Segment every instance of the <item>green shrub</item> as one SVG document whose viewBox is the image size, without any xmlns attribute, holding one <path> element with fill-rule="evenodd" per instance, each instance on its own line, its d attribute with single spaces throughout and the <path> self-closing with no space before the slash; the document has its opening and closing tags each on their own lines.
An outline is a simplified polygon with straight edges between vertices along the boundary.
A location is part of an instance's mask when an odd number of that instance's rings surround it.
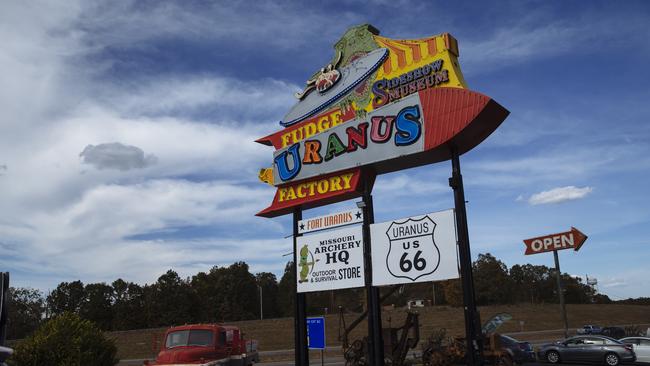
<svg viewBox="0 0 650 366">
<path fill-rule="evenodd" d="M 64 313 L 46 322 L 34 334 L 17 345 L 14 354 L 10 359 L 10 365 L 21 366 L 39 366 L 43 365 L 54 366 L 114 366 L 118 361 L 115 357 L 117 350 L 113 340 L 107 339 L 104 335 L 92 322 L 82 319 L 76 314 Z"/>
</svg>

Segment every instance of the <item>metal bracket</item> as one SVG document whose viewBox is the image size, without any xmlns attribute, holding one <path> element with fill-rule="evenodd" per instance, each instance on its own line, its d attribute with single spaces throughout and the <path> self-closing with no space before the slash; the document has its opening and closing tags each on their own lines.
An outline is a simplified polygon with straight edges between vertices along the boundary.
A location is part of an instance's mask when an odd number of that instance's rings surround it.
<svg viewBox="0 0 650 366">
<path fill-rule="evenodd" d="M 452 189 L 456 189 L 459 187 L 462 180 L 462 176 L 463 175 L 454 173 L 449 179 L 449 185 Z"/>
</svg>

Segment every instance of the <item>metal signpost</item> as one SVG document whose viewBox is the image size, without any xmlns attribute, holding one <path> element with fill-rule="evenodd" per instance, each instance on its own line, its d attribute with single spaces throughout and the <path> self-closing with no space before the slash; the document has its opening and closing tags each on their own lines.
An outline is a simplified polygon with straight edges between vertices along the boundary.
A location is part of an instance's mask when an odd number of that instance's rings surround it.
<svg viewBox="0 0 650 366">
<path fill-rule="evenodd" d="M 256 215 L 264 217 L 275 217 L 293 213 L 294 259 L 296 266 L 296 364 L 308 366 L 305 314 L 305 292 L 366 286 L 368 325 L 367 363 L 374 366 L 382 366 L 384 362 L 379 285 L 402 281 L 407 283 L 458 277 L 453 247 L 457 244 L 463 288 L 469 365 L 481 365 L 482 340 L 474 296 L 470 250 L 459 156 L 471 150 L 484 140 L 505 120 L 509 112 L 490 97 L 468 89 L 458 63 L 458 41 L 448 33 L 418 39 L 396 40 L 380 36 L 378 30 L 367 23 L 349 29 L 334 46 L 333 58 L 310 78 L 302 91 L 296 94 L 297 101 L 280 122 L 282 129 L 256 141 L 274 148 L 271 166 L 260 170 L 259 179 L 277 189 L 271 204 Z M 418 238 L 409 238 L 403 222 L 393 222 L 393 228 L 402 227 L 386 237 L 390 224 L 381 234 L 370 234 L 374 223 L 372 193 L 376 175 L 447 161 L 452 160 L 450 184 L 454 191 L 455 211 L 441 221 L 431 216 L 406 219 L 412 221 L 427 220 L 428 231 L 420 233 Z M 302 210 L 318 207 L 362 197 L 357 210 L 302 220 Z M 300 237 L 304 233 L 360 223 L 361 229 L 341 228 L 327 233 Z M 385 249 L 390 244 L 403 245 L 399 256 L 388 254 Z M 455 220 L 458 238 L 449 234 Z M 373 235 L 379 243 L 372 244 Z"/>
<path fill-rule="evenodd" d="M 9 272 L 0 272 L 0 346 L 4 346 L 6 339 L 6 334 L 8 315 L 8 308 L 9 286 Z"/>
<path fill-rule="evenodd" d="M 564 337 L 568 338 L 568 322 L 563 287 L 561 279 L 561 273 L 559 261 L 558 250 L 571 249 L 578 251 L 582 246 L 588 237 L 573 226 L 570 231 L 542 236 L 523 240 L 526 247 L 525 255 L 537 254 L 552 251 L 554 256 L 555 271 L 558 294 L 564 326 Z"/>
<path fill-rule="evenodd" d="M 372 285 L 372 258 L 371 235 L 370 228 L 374 221 L 374 208 L 372 195 L 370 194 L 371 188 L 370 184 L 367 180 L 364 186 L 363 199 L 360 204 L 364 212 L 363 223 L 364 248 L 365 276 L 367 305 L 368 319 L 368 348 L 369 364 L 383 365 L 384 361 L 384 347 L 381 316 L 381 305 L 379 288 Z"/>
<path fill-rule="evenodd" d="M 452 171 L 452 177 L 449 178 L 449 184 L 454 192 L 454 197 L 457 229 L 458 233 L 458 243 L 460 264 L 461 278 L 463 293 L 467 351 L 466 358 L 468 365 L 483 365 L 483 337 L 481 333 L 480 317 L 476 306 L 469 239 L 463 182 L 460 167 L 459 157 L 457 148 L 454 145 L 451 149 Z"/>
<path fill-rule="evenodd" d="M 294 335 L 295 341 L 295 345 L 294 349 L 295 353 L 295 360 L 298 365 L 309 365 L 309 355 L 307 347 L 306 310 L 306 294 L 296 291 L 295 300 Z M 293 243 L 294 263 L 297 269 L 298 265 L 298 255 L 297 244 L 299 236 L 301 236 L 298 231 L 298 224 L 302 217 L 302 210 L 299 208 L 295 208 L 293 214 Z M 298 288 L 298 276 L 295 277 L 295 287 Z"/>
<path fill-rule="evenodd" d="M 5 347 L 8 316 L 9 290 L 9 272 L 0 272 L 0 366 L 7 366 L 4 362 L 7 358 L 11 356 L 14 351 L 10 348 Z"/>
</svg>

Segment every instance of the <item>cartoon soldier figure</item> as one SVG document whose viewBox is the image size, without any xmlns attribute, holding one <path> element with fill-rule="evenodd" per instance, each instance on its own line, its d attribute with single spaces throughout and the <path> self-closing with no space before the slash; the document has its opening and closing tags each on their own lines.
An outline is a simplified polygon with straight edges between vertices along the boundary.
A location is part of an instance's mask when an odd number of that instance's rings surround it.
<svg viewBox="0 0 650 366">
<path fill-rule="evenodd" d="M 304 245 L 300 250 L 300 259 L 299 263 L 300 269 L 300 278 L 299 283 L 308 282 L 307 277 L 311 271 L 310 266 L 313 271 L 314 264 L 318 261 L 313 261 L 313 256 L 311 262 L 308 262 L 308 256 L 311 254 L 309 250 L 307 245 Z"/>
</svg>

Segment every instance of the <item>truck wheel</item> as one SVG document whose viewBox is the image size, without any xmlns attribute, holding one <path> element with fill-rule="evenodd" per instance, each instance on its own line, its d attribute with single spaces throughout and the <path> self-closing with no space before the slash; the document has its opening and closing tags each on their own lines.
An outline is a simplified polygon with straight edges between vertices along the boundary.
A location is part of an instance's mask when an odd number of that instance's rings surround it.
<svg viewBox="0 0 650 366">
<path fill-rule="evenodd" d="M 548 351 L 546 355 L 546 360 L 550 363 L 555 364 L 559 362 L 560 360 L 560 356 L 558 352 L 556 351 Z"/>
<path fill-rule="evenodd" d="M 504 356 L 499 357 L 498 364 L 500 366 L 513 366 L 514 364 L 511 358 L 507 355 L 502 355 Z"/>
<path fill-rule="evenodd" d="M 620 360 L 618 356 L 614 353 L 609 353 L 605 355 L 605 363 L 609 366 L 616 366 L 619 364 Z"/>
</svg>

